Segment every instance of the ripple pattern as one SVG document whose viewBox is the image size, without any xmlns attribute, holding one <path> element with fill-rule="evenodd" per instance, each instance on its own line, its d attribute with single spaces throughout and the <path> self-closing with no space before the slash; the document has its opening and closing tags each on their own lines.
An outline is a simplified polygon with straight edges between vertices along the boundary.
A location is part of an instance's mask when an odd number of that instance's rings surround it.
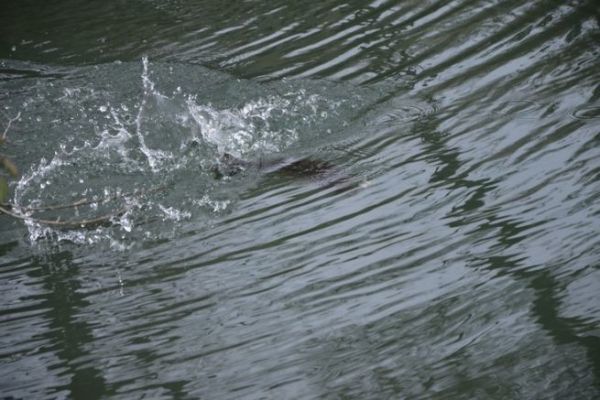
<svg viewBox="0 0 600 400">
<path fill-rule="evenodd" d="M 131 219 L 98 230 L 32 235 L 32 228 L 0 214 L 0 392 L 8 398 L 222 399 L 287 398 L 409 398 L 422 399 L 521 398 L 594 399 L 600 394 L 600 190 L 600 133 L 600 12 L 595 1 L 348 1 L 200 2 L 184 1 L 83 2 L 72 0 L 35 6 L 33 2 L 18 2 L 0 15 L 0 128 L 21 109 L 24 117 L 13 123 L 5 152 L 24 163 L 24 178 L 11 186 L 18 204 L 32 206 L 85 190 L 100 196 L 117 181 L 120 189 L 159 184 L 170 188 L 132 206 Z M 299 159 L 319 158 L 335 166 L 336 179 L 296 178 L 257 169 L 217 182 L 205 171 L 224 151 L 251 160 L 266 153 Z"/>
</svg>

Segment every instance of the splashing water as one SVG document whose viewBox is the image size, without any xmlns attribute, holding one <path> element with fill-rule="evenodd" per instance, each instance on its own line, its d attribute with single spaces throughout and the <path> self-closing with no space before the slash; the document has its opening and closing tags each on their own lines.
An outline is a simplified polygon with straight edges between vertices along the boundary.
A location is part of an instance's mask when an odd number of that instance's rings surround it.
<svg viewBox="0 0 600 400">
<path fill-rule="evenodd" d="M 118 63 L 82 70 L 80 78 L 57 83 L 37 80 L 21 103 L 33 134 L 31 167 L 14 186 L 14 201 L 16 211 L 33 218 L 26 221 L 30 241 L 49 238 L 87 244 L 105 240 L 133 240 L 143 233 L 144 237 L 159 237 L 164 228 L 161 224 L 193 220 L 200 215 L 219 215 L 229 208 L 237 195 L 230 187 L 216 184 L 208 170 L 221 155 L 228 153 L 246 159 L 285 151 L 305 141 L 314 144 L 316 138 L 322 142 L 354 118 L 363 99 L 358 95 L 347 97 L 343 88 L 321 83 L 312 88 L 305 83 L 282 82 L 277 85 L 262 85 L 248 81 L 241 81 L 216 72 L 196 69 L 192 75 L 184 66 L 153 64 L 143 57 L 141 77 L 135 64 Z M 38 223 L 34 218 L 84 220 L 100 215 L 112 215 L 109 226 L 63 231 Z M 68 205 L 84 199 L 85 205 L 59 211 L 39 211 L 47 205 Z M 39 146 L 44 131 L 56 138 L 43 146 Z M 60 111 L 48 106 L 56 103 Z M 198 81 L 189 80 L 189 76 L 196 76 Z"/>
<path fill-rule="evenodd" d="M 160 93 L 156 92 L 154 87 L 154 83 L 150 80 L 148 70 L 148 60 L 147 56 L 142 58 L 143 71 L 141 76 L 143 85 L 143 97 L 141 101 L 135 123 L 136 130 L 136 134 L 139 144 L 140 149 L 146 157 L 151 168 L 152 172 L 158 172 L 158 168 L 162 159 L 169 158 L 169 155 L 160 151 L 151 149 L 146 145 L 142 128 L 142 120 L 145 107 L 149 96 L 160 96 Z"/>
</svg>

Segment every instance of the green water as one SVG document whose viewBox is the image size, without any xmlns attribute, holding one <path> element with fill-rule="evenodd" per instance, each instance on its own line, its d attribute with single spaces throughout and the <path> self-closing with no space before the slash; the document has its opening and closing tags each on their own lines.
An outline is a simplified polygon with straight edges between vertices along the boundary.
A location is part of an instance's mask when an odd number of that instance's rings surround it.
<svg viewBox="0 0 600 400">
<path fill-rule="evenodd" d="M 594 399 L 600 397 L 600 150 L 600 10 L 594 1 L 484 1 L 265 2 L 161 1 L 97 2 L 73 1 L 26 1 L 0 6 L 0 133 L 9 128 L 0 152 L 17 164 L 22 176 L 9 182 L 11 211 L 23 219 L 0 214 L 0 399 Z M 329 167 L 326 173 L 300 176 L 260 167 L 268 159 L 315 160 Z M 213 171 L 228 153 L 244 161 L 245 171 L 217 180 Z M 38 220 L 68 222 L 104 217 L 103 224 L 84 227 L 51 226 Z M 80 206 L 40 210 L 50 205 L 68 205 L 86 199 Z"/>
</svg>

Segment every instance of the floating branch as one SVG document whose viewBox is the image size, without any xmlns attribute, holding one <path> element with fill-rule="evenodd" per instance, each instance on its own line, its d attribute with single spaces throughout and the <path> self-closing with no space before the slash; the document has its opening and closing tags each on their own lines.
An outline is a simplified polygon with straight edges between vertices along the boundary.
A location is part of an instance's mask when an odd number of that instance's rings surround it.
<svg viewBox="0 0 600 400">
<path fill-rule="evenodd" d="M 112 219 L 121 215 L 127 210 L 123 209 L 117 212 L 89 219 L 75 220 L 68 220 L 62 221 L 58 218 L 54 220 L 39 219 L 24 215 L 12 212 L 4 207 L 0 206 L 0 212 L 15 218 L 40 224 L 65 229 L 92 228 L 97 226 L 110 225 Z"/>
<path fill-rule="evenodd" d="M 70 229 L 91 228 L 99 226 L 106 226 L 111 225 L 113 219 L 125 213 L 128 210 L 124 207 L 116 211 L 100 216 L 88 219 L 70 220 L 61 220 L 60 217 L 54 220 L 38 218 L 28 215 L 22 213 L 49 211 L 65 209 L 76 208 L 87 205 L 108 203 L 113 201 L 157 192 L 165 190 L 167 186 L 161 186 L 150 190 L 141 190 L 121 195 L 115 195 L 104 199 L 94 200 L 83 198 L 72 203 L 66 204 L 60 204 L 38 207 L 17 207 L 11 204 L 0 204 L 0 212 L 14 218 L 61 229 Z M 19 208 L 19 213 L 12 211 Z"/>
<path fill-rule="evenodd" d="M 25 212 L 36 212 L 58 210 L 63 209 L 76 208 L 87 205 L 96 204 L 105 204 L 114 201 L 137 196 L 141 196 L 166 190 L 166 186 L 161 186 L 147 190 L 138 190 L 133 192 L 122 194 L 117 194 L 103 199 L 93 200 L 95 199 L 82 198 L 72 203 L 49 205 L 37 207 L 19 207 L 19 209 Z M 12 208 L 15 206 L 9 205 L 4 205 Z"/>
</svg>

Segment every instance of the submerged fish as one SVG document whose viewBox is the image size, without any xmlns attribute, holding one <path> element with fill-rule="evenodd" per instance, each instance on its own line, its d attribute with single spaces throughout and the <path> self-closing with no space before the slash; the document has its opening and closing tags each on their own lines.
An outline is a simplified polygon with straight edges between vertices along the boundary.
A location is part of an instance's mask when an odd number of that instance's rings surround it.
<svg viewBox="0 0 600 400">
<path fill-rule="evenodd" d="M 211 169 L 213 176 L 217 179 L 234 176 L 244 171 L 254 169 L 265 174 L 275 174 L 281 176 L 287 176 L 293 178 L 325 178 L 330 176 L 339 175 L 339 169 L 333 164 L 327 161 L 308 157 L 302 158 L 262 158 L 256 161 L 243 160 L 228 153 L 224 153 L 219 160 Z M 340 180 L 348 177 L 336 176 Z"/>
</svg>

